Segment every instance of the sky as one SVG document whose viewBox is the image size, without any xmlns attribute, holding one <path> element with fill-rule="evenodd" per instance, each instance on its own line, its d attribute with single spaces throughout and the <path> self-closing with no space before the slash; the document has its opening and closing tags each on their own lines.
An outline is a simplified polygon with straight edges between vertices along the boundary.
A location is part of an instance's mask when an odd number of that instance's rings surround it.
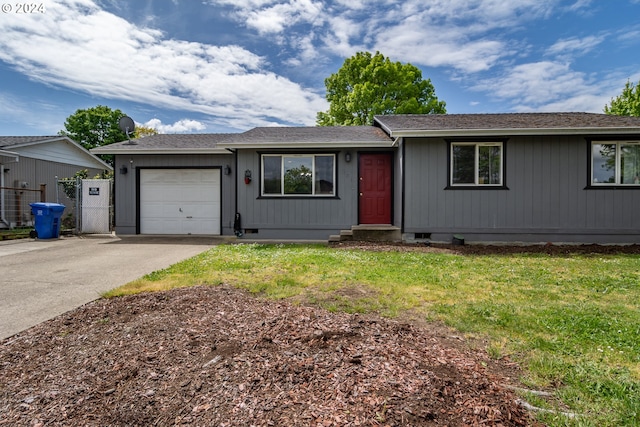
<svg viewBox="0 0 640 427">
<path fill-rule="evenodd" d="M 78 110 L 102 105 L 121 110 L 138 124 L 154 128 L 161 133 L 213 133 L 240 132 L 259 126 L 314 126 L 317 112 L 328 110 L 323 80 L 339 70 L 345 60 L 358 52 L 379 52 L 395 62 L 410 63 L 421 70 L 423 79 L 430 79 L 440 100 L 446 101 L 447 113 L 484 113 L 568 111 L 601 113 L 612 98 L 620 95 L 627 81 L 640 82 L 640 0 L 144 0 L 46 0 L 26 3 L 3 0 L 0 11 L 0 135 L 53 135 L 64 129 L 64 120 Z"/>
</svg>

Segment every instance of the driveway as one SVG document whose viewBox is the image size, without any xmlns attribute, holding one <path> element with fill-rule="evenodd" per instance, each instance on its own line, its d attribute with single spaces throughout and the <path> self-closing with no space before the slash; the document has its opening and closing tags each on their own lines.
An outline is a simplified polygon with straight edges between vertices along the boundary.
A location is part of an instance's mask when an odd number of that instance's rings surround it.
<svg viewBox="0 0 640 427">
<path fill-rule="evenodd" d="M 224 241 L 220 238 L 196 236 L 135 236 L 77 237 L 73 236 L 56 239 L 38 240 L 27 239 L 15 241 L 0 242 L 0 339 L 4 339 L 35 325 L 99 298 L 102 293 L 134 280 L 142 276 L 196 255 Z"/>
</svg>

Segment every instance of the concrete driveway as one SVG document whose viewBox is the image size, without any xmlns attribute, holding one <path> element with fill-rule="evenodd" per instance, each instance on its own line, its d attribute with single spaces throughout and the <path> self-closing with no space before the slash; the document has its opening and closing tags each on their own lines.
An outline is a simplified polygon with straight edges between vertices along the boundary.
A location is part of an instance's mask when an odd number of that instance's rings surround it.
<svg viewBox="0 0 640 427">
<path fill-rule="evenodd" d="M 77 237 L 73 236 L 56 239 L 36 240 L 29 239 L 0 242 L 0 339 L 4 339 L 44 321 L 99 298 L 102 293 L 129 282 L 142 276 L 198 254 L 223 241 L 219 238 L 195 236 L 129 236 Z"/>
</svg>

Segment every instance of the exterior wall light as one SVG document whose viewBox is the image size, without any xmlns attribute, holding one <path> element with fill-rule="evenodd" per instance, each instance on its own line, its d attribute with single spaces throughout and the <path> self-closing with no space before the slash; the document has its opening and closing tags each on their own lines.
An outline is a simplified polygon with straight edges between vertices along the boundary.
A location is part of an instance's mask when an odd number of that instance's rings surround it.
<svg viewBox="0 0 640 427">
<path fill-rule="evenodd" d="M 126 175 L 128 172 L 128 168 L 124 165 L 122 165 L 119 170 L 120 172 L 120 174 Z"/>
<path fill-rule="evenodd" d="M 350 152 L 346 152 L 345 156 L 345 160 L 348 164 L 351 160 L 351 154 Z"/>
<path fill-rule="evenodd" d="M 224 170 L 224 174 L 226 175 L 230 175 L 231 173 L 231 169 L 229 165 L 225 165 Z"/>
</svg>

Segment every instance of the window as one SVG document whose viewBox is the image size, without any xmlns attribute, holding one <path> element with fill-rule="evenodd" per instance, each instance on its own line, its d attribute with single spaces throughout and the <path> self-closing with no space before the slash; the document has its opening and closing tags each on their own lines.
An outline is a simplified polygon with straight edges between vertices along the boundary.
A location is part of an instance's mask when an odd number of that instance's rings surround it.
<svg viewBox="0 0 640 427">
<path fill-rule="evenodd" d="M 264 154 L 262 158 L 262 195 L 267 196 L 334 196 L 335 168 L 335 154 L 322 154 L 310 155 L 306 154 L 294 155 L 278 155 Z"/>
<path fill-rule="evenodd" d="M 503 186 L 503 142 L 473 143 L 460 143 L 452 142 L 451 147 L 450 182 L 451 186 Z"/>
<path fill-rule="evenodd" d="M 592 142 L 592 174 L 591 181 L 593 185 L 640 185 L 640 141 L 628 141 L 626 142 Z"/>
</svg>

